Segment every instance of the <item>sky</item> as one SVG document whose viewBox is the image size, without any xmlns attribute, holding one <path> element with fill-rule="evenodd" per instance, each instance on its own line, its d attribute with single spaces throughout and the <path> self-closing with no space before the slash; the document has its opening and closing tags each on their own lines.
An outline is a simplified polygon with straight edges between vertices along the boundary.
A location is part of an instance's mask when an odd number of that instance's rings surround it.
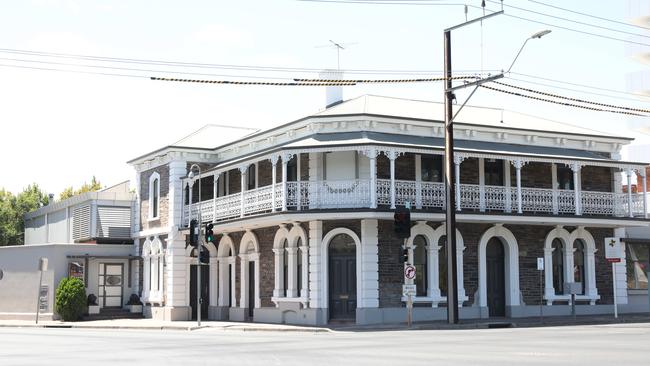
<svg viewBox="0 0 650 366">
<path fill-rule="evenodd" d="M 469 4 L 468 18 L 481 17 L 480 0 L 427 1 L 425 5 L 324 3 L 288 0 L 244 1 L 174 1 L 27 0 L 3 2 L 0 17 L 0 186 L 15 193 L 34 182 L 48 192 L 58 195 L 66 186 L 79 186 L 94 175 L 106 186 L 133 178 L 134 170 L 125 162 L 172 143 L 208 123 L 264 129 L 317 112 L 325 107 L 325 88 L 317 87 L 246 86 L 178 83 L 150 80 L 149 76 L 198 78 L 203 79 L 288 81 L 295 77 L 318 77 L 318 70 L 337 67 L 337 53 L 328 40 L 342 43 L 345 49 L 340 51 L 340 68 L 351 78 L 391 78 L 429 75 L 438 77 L 443 67 L 443 29 L 465 21 L 464 4 Z M 616 91 L 626 91 L 628 75 L 649 68 L 630 56 L 647 47 L 582 34 L 515 18 L 519 17 L 650 44 L 650 32 L 562 11 L 525 0 L 505 1 L 507 13 L 452 32 L 453 69 L 460 73 L 494 73 L 508 68 L 525 39 L 539 30 L 552 29 L 549 35 L 529 41 L 505 82 L 550 92 L 604 103 L 649 108 L 650 103 Z M 650 143 L 650 128 L 644 133 L 631 129 L 650 126 L 650 118 L 631 120 L 625 116 L 576 109 L 519 98 L 479 89 L 468 104 L 509 109 L 604 132 L 638 138 L 636 144 Z M 344 88 L 344 99 L 371 94 L 442 102 L 442 83 L 351 86 Z M 568 1 L 540 0 L 545 3 L 624 22 L 630 19 L 629 1 L 581 0 Z M 140 62 L 99 62 L 87 59 L 54 57 L 49 53 L 107 57 L 135 60 L 155 60 L 216 65 L 254 66 L 258 68 L 182 67 Z M 618 30 L 619 32 L 554 19 L 509 7 L 510 5 Z M 501 5 L 487 1 L 488 10 L 499 10 Z M 461 102 L 469 93 L 465 91 L 457 93 Z M 271 66 L 296 70 L 271 71 Z M 46 52 L 39 55 L 27 54 L 21 51 Z M 598 90 L 565 83 L 595 86 Z"/>
</svg>

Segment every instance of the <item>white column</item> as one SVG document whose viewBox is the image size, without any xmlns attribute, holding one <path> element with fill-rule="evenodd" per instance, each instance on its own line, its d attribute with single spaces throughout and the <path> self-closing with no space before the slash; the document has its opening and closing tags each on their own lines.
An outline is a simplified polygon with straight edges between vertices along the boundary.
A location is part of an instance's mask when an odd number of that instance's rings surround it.
<svg viewBox="0 0 650 366">
<path fill-rule="evenodd" d="M 415 175 L 416 189 L 416 193 L 415 208 L 421 209 L 423 205 L 422 200 L 422 188 L 421 179 L 422 175 L 421 156 L 420 154 L 415 154 Z"/>
<path fill-rule="evenodd" d="M 282 202 L 282 211 L 287 211 L 287 166 L 288 162 L 291 157 L 291 154 L 284 154 L 282 157 L 282 189 L 283 193 Z"/>
<path fill-rule="evenodd" d="M 209 281 L 210 285 L 209 292 L 209 306 L 213 307 L 218 306 L 218 262 L 216 257 L 211 256 L 209 260 Z"/>
<path fill-rule="evenodd" d="M 169 201 L 168 210 L 168 226 L 173 227 L 173 226 L 180 227 L 182 226 L 181 217 L 183 208 L 182 206 L 183 192 L 182 178 L 187 177 L 187 162 L 183 160 L 174 160 L 169 163 L 169 188 L 168 197 Z"/>
<path fill-rule="evenodd" d="M 288 271 L 287 275 L 288 277 L 287 282 L 288 286 L 287 291 L 287 296 L 292 298 L 298 296 L 297 285 L 297 261 L 296 263 L 297 256 L 297 252 L 298 248 L 294 247 L 286 248 L 288 255 L 288 261 L 287 265 L 288 267 Z"/>
<path fill-rule="evenodd" d="M 226 306 L 228 302 L 228 298 L 229 294 L 228 292 L 229 284 L 225 281 L 228 277 L 229 266 L 227 257 L 220 257 L 222 258 L 217 258 L 219 278 L 218 283 L 219 281 L 217 292 L 218 290 L 218 306 Z"/>
<path fill-rule="evenodd" d="M 361 283 L 359 307 L 362 308 L 375 308 L 379 307 L 378 259 L 378 220 L 361 220 L 361 250 L 357 255 L 361 257 Z"/>
<path fill-rule="evenodd" d="M 230 269 L 230 282 L 231 302 L 231 307 L 237 307 L 236 290 L 236 257 L 233 252 L 233 256 L 228 257 L 228 262 Z"/>
<path fill-rule="evenodd" d="M 240 293 L 239 308 L 248 308 L 248 302 L 249 284 L 250 282 L 248 278 L 249 268 L 248 270 L 249 260 L 249 254 L 239 254 L 240 262 Z"/>
<path fill-rule="evenodd" d="M 255 285 L 254 294 L 255 295 L 254 304 L 255 308 L 261 308 L 261 301 L 260 290 L 261 286 L 260 279 L 260 264 L 259 253 L 250 254 L 250 259 L 254 261 L 254 274 L 255 278 L 254 281 Z"/>
<path fill-rule="evenodd" d="M 464 159 L 464 158 L 458 155 L 454 155 L 455 173 L 455 182 L 456 188 L 455 192 L 456 200 L 456 209 L 457 211 L 461 211 L 461 194 L 460 171 L 460 165 Z"/>
<path fill-rule="evenodd" d="M 644 218 L 647 219 L 648 217 L 648 212 L 647 191 L 647 179 L 646 174 L 645 167 L 644 167 L 640 169 L 640 173 L 642 177 L 642 184 L 643 204 L 643 210 Z"/>
<path fill-rule="evenodd" d="M 273 249 L 275 260 L 274 262 L 275 266 L 275 283 L 273 295 L 276 298 L 285 297 L 284 290 L 283 276 L 284 260 L 284 248 L 275 248 Z"/>
<path fill-rule="evenodd" d="M 217 215 L 217 207 L 216 203 L 218 192 L 218 186 L 219 174 L 215 172 L 213 182 L 213 216 L 212 221 L 216 223 Z"/>
<path fill-rule="evenodd" d="M 519 214 L 523 213 L 522 206 L 522 196 L 521 175 L 521 171 L 523 164 L 522 160 L 517 160 L 512 162 L 516 169 L 516 173 L 517 195 L 517 211 Z"/>
<path fill-rule="evenodd" d="M 396 207 L 396 200 L 395 177 L 395 161 L 398 155 L 396 151 L 388 151 L 388 157 L 390 161 L 390 187 L 391 205 L 391 209 L 395 209 Z"/>
<path fill-rule="evenodd" d="M 628 209 L 628 213 L 630 218 L 634 217 L 633 207 L 632 192 L 632 175 L 633 173 L 631 169 L 628 169 L 626 173 L 627 175 L 627 189 Z"/>
<path fill-rule="evenodd" d="M 301 199 L 301 168 L 300 153 L 297 153 L 296 156 L 297 161 L 296 162 L 297 171 L 296 178 L 296 194 L 297 210 L 301 210 L 301 204 L 302 206 Z"/>
<path fill-rule="evenodd" d="M 485 163 L 484 158 L 478 158 L 479 180 L 479 208 L 482 213 L 486 210 L 485 191 Z"/>
<path fill-rule="evenodd" d="M 187 309 L 181 310 L 177 310 L 177 308 L 189 307 L 189 300 L 186 296 L 186 288 L 189 276 L 185 255 L 185 238 L 175 227 L 168 235 L 166 254 L 166 277 L 167 279 L 164 290 L 165 294 L 165 307 L 168 308 L 166 312 L 169 316 L 169 320 L 188 320 L 190 314 Z"/>
<path fill-rule="evenodd" d="M 580 191 L 581 191 L 579 175 L 581 170 L 581 165 L 575 163 L 570 166 L 573 172 L 574 189 L 575 199 L 574 197 L 575 203 L 575 215 L 581 215 L 581 195 Z"/>
<path fill-rule="evenodd" d="M 324 297 L 324 292 L 328 289 L 324 289 L 322 279 L 328 274 L 324 273 L 323 262 L 320 251 L 321 251 L 323 232 L 322 221 L 310 221 L 309 224 L 309 308 L 326 308 L 328 305 L 323 303 Z"/>
<path fill-rule="evenodd" d="M 272 166 L 272 195 L 271 193 L 272 201 L 272 212 L 276 212 L 276 188 L 277 174 L 276 167 L 279 157 L 280 156 L 275 155 L 270 158 L 270 159 Z"/>
<path fill-rule="evenodd" d="M 247 170 L 248 166 L 241 166 L 239 167 L 240 173 L 240 217 L 244 217 L 245 201 L 246 182 Z"/>
<path fill-rule="evenodd" d="M 545 284 L 544 297 L 546 300 L 548 306 L 552 305 L 552 300 L 549 299 L 555 294 L 555 290 L 553 286 L 553 277 L 552 260 L 552 256 L 554 249 L 552 248 L 544 248 L 544 282 Z"/>
<path fill-rule="evenodd" d="M 553 211 L 554 215 L 559 213 L 558 197 L 558 188 L 557 169 L 557 165 L 554 163 L 551 164 L 552 186 L 552 203 Z"/>
<path fill-rule="evenodd" d="M 302 272 L 301 275 L 301 287 L 300 285 L 301 290 L 298 295 L 302 298 L 308 297 L 309 291 L 308 292 L 309 284 L 309 253 L 307 244 L 302 246 L 298 248 L 301 250 L 301 256 L 302 260 L 301 267 Z M 307 243 L 302 243 L 305 244 Z"/>
</svg>

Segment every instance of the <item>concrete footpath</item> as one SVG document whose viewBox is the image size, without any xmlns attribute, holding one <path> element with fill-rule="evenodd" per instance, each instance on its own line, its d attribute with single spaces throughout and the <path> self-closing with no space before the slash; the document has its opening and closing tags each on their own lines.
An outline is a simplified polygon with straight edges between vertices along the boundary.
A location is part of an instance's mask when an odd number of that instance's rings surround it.
<svg viewBox="0 0 650 366">
<path fill-rule="evenodd" d="M 423 330 L 448 330 L 471 329 L 508 328 L 548 327 L 580 325 L 643 323 L 650 323 L 650 314 L 625 314 L 616 319 L 611 315 L 595 316 L 579 316 L 575 318 L 570 317 L 520 318 L 484 319 L 461 320 L 460 324 L 451 325 L 443 321 L 414 323 L 409 329 L 405 324 L 375 325 L 357 325 L 348 323 L 332 324 L 325 327 L 300 326 L 277 324 L 218 321 L 203 321 L 199 327 L 196 321 L 160 321 L 149 319 L 116 319 L 72 322 L 54 321 L 39 321 L 38 325 L 34 321 L 18 320 L 0 320 L 0 327 L 22 327 L 96 329 L 168 330 L 179 330 L 190 331 L 204 329 L 227 331 L 294 332 L 314 333 L 329 332 L 363 332 L 386 331 Z"/>
</svg>

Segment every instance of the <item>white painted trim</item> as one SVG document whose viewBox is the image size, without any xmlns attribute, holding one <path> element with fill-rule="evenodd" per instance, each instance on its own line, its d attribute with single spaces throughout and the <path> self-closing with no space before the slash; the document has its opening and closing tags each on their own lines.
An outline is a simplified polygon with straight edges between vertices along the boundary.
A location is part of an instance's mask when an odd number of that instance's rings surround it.
<svg viewBox="0 0 650 366">
<path fill-rule="evenodd" d="M 218 302 L 219 306 L 227 306 L 228 301 L 227 297 L 232 287 L 231 307 L 236 307 L 235 288 L 235 266 L 237 253 L 231 237 L 227 235 L 223 235 L 219 242 L 217 249 L 217 257 L 219 274 L 217 283 L 218 285 Z M 227 281 L 228 273 L 228 268 L 230 264 L 232 264 L 230 276 L 231 281 Z"/>
<path fill-rule="evenodd" d="M 484 232 L 480 239 L 479 244 L 479 307 L 487 307 L 487 285 L 486 262 L 486 247 L 490 239 L 494 237 L 501 239 L 505 250 L 505 274 L 506 306 L 518 306 L 520 303 L 518 246 L 517 241 L 512 232 L 500 224 L 497 224 Z"/>
<path fill-rule="evenodd" d="M 328 308 L 329 296 L 329 272 L 328 265 L 329 255 L 328 251 L 330 242 L 337 234 L 345 234 L 352 238 L 356 246 L 356 261 L 357 303 L 361 300 L 362 296 L 361 289 L 362 289 L 361 262 L 361 241 L 357 234 L 347 228 L 336 228 L 329 231 L 322 239 L 321 252 L 322 270 L 320 274 L 323 291 L 322 290 L 321 308 Z"/>
<path fill-rule="evenodd" d="M 190 296 L 191 278 L 191 265 L 195 265 L 199 264 L 199 259 L 191 256 L 194 247 L 188 245 L 185 251 L 185 267 L 186 279 L 185 294 L 186 298 L 187 306 L 190 306 L 191 302 Z M 217 255 L 217 249 L 213 243 L 209 242 L 204 245 L 208 250 L 210 259 L 209 278 L 209 298 L 204 300 L 208 300 L 210 305 L 212 302 L 213 292 L 217 292 L 216 288 L 218 288 L 218 284 L 211 281 L 214 279 L 215 275 L 216 268 L 211 265 Z"/>
<path fill-rule="evenodd" d="M 259 257 L 260 253 L 259 248 L 259 242 L 257 237 L 251 230 L 247 230 L 242 237 L 240 244 L 239 256 L 240 258 L 240 308 L 248 308 L 249 278 L 248 266 L 250 261 L 254 262 L 255 287 L 254 292 L 255 296 L 254 303 L 255 308 L 261 308 L 260 289 L 260 282 L 259 267 L 260 269 Z M 252 249 L 253 253 L 248 252 Z"/>
<path fill-rule="evenodd" d="M 572 269 L 574 265 L 573 254 L 574 248 L 574 244 L 577 239 L 582 239 L 585 244 L 585 258 L 584 262 L 585 268 L 585 275 L 587 282 L 585 285 L 585 294 L 591 301 L 594 305 L 596 300 L 600 299 L 597 289 L 596 284 L 595 259 L 596 247 L 595 241 L 593 237 L 584 227 L 580 226 L 572 232 L 569 238 L 569 245 L 567 250 L 570 254 L 570 262 L 568 267 Z M 574 274 L 572 270 L 568 271 L 571 277 L 567 277 L 567 281 L 574 282 Z"/>
<path fill-rule="evenodd" d="M 563 275 L 565 283 L 569 277 L 568 273 L 570 268 L 569 263 L 571 263 L 568 258 L 570 252 L 568 249 L 570 246 L 570 233 L 561 226 L 558 226 L 550 231 L 545 238 L 544 251 L 544 272 L 545 282 L 544 299 L 547 300 L 547 305 L 551 305 L 554 300 L 559 300 L 564 298 L 564 295 L 555 295 L 555 289 L 553 285 L 553 250 L 552 243 L 556 238 L 561 240 L 564 252 L 563 265 Z"/>
</svg>

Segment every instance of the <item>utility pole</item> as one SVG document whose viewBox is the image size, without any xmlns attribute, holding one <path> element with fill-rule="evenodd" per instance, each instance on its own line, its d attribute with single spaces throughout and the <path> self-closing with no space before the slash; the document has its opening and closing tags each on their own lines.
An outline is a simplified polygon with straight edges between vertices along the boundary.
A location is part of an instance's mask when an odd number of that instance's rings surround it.
<svg viewBox="0 0 650 366">
<path fill-rule="evenodd" d="M 456 234 L 456 190 L 454 158 L 453 123 L 454 116 L 452 102 L 455 98 L 454 91 L 466 87 L 475 86 L 474 91 L 483 83 L 503 77 L 503 74 L 474 81 L 454 88 L 452 82 L 451 37 L 451 31 L 469 24 L 504 13 L 500 11 L 468 21 L 444 30 L 444 74 L 446 78 L 444 94 L 445 112 L 445 162 L 444 176 L 446 199 L 446 240 L 447 262 L 447 308 L 449 324 L 455 324 L 459 322 L 458 305 L 457 251 Z M 467 103 L 472 92 L 460 109 Z"/>
</svg>

